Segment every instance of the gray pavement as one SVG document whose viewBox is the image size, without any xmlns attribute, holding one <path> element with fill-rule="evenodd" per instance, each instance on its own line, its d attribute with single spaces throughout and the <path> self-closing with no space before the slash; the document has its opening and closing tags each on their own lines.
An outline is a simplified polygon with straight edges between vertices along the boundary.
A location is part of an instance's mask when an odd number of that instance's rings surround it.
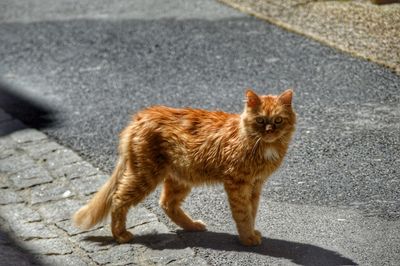
<svg viewBox="0 0 400 266">
<path fill-rule="evenodd" d="M 6 2 L 0 26 L 0 75 L 4 86 L 50 107 L 59 125 L 41 129 L 58 143 L 70 148 L 86 160 L 106 173 L 111 172 L 116 159 L 117 135 L 129 120 L 130 114 L 148 105 L 188 106 L 237 112 L 242 110 L 243 90 L 250 85 L 261 93 L 275 93 L 292 86 L 295 91 L 294 103 L 299 116 L 298 128 L 285 163 L 264 188 L 257 226 L 265 237 L 262 246 L 250 249 L 239 245 L 223 189 L 219 187 L 195 189 L 184 206 L 195 217 L 208 223 L 208 233 L 184 233 L 165 218 L 157 203 L 158 190 L 143 204 L 172 232 L 153 235 L 152 241 L 162 241 L 176 232 L 184 247 L 168 246 L 169 252 L 180 252 L 189 246 L 196 257 L 210 264 L 259 265 L 265 264 L 336 265 L 349 264 L 372 265 L 395 265 L 399 261 L 400 187 L 399 173 L 400 127 L 400 77 L 377 65 L 348 55 L 233 10 L 214 1 L 140 1 L 82 2 L 82 9 L 75 0 L 66 5 L 36 1 L 29 5 L 24 0 Z M 88 232 L 89 239 L 108 241 Z M 142 246 L 140 237 L 134 244 Z M 151 251 L 163 251 L 152 246 Z M 103 259 L 113 257 L 103 254 Z M 80 245 L 87 245 L 83 238 Z"/>
</svg>

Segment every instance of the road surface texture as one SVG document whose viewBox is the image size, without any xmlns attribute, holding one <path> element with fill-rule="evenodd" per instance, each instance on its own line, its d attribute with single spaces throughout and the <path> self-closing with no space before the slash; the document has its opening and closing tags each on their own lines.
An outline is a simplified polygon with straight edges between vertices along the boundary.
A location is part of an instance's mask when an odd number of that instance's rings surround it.
<svg viewBox="0 0 400 266">
<path fill-rule="evenodd" d="M 146 106 L 160 104 L 178 107 L 187 106 L 232 112 L 242 112 L 245 87 L 253 87 L 258 93 L 276 94 L 291 86 L 295 90 L 294 105 L 298 115 L 297 131 L 284 164 L 264 188 L 256 227 L 264 234 L 263 245 L 253 248 L 244 248 L 239 243 L 222 186 L 195 189 L 184 205 L 194 218 L 205 220 L 209 231 L 201 233 L 183 233 L 164 216 L 158 204 L 159 189 L 141 205 L 154 214 L 189 247 L 193 249 L 197 257 L 212 265 L 269 265 L 273 264 L 288 265 L 395 265 L 399 262 L 400 228 L 400 77 L 383 67 L 348 55 L 234 10 L 214 1 L 149 1 L 145 0 L 95 1 L 8 1 L 0 3 L 0 69 L 3 91 L 13 91 L 40 103 L 50 110 L 56 123 L 40 129 L 53 140 L 72 149 L 96 167 L 107 173 L 111 172 L 117 157 L 118 134 L 127 123 L 131 114 Z M 29 124 L 29 114 L 21 115 L 11 106 L 6 111 Z M 154 236 L 155 243 L 171 236 L 167 233 Z M 179 251 L 184 247 L 172 245 L 168 249 Z"/>
</svg>

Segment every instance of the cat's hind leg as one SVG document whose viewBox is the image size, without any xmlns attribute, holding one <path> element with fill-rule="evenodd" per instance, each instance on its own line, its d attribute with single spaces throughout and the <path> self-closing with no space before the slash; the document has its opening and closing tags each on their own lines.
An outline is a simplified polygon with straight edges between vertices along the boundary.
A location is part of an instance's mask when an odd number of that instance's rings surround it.
<svg viewBox="0 0 400 266">
<path fill-rule="evenodd" d="M 137 174 L 127 169 L 123 176 L 119 181 L 118 186 L 113 196 L 111 210 L 111 219 L 112 217 L 111 226 L 112 234 L 118 243 L 126 243 L 133 239 L 133 235 L 126 228 L 126 218 L 129 208 L 136 205 L 154 190 L 161 179 L 152 178 L 152 179 L 147 176 Z"/>
<path fill-rule="evenodd" d="M 167 215 L 172 221 L 185 230 L 190 231 L 202 231 L 206 230 L 206 225 L 202 221 L 198 220 L 194 220 L 180 207 L 183 201 L 190 192 L 191 188 L 184 184 L 178 182 L 171 178 L 166 178 L 164 181 L 163 190 L 160 199 L 160 205 L 163 209 Z"/>
</svg>

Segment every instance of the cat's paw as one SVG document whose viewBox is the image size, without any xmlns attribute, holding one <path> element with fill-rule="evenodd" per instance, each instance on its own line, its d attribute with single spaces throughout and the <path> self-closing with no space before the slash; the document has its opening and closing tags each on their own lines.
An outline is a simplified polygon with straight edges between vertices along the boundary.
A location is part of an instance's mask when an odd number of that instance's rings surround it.
<svg viewBox="0 0 400 266">
<path fill-rule="evenodd" d="M 194 223 L 196 231 L 206 231 L 206 225 L 203 221 L 199 220 L 195 220 Z"/>
<path fill-rule="evenodd" d="M 240 241 L 243 245 L 248 246 L 256 246 L 261 244 L 262 243 L 261 234 L 259 231 L 255 230 L 255 231 L 252 235 L 240 237 Z"/>
<path fill-rule="evenodd" d="M 125 231 L 120 234 L 116 236 L 114 236 L 114 237 L 119 244 L 122 244 L 130 242 L 133 238 L 133 234 L 132 233 L 128 231 Z"/>
<path fill-rule="evenodd" d="M 195 220 L 194 222 L 189 225 L 184 228 L 185 230 L 190 231 L 206 231 L 206 225 L 203 221 L 199 220 Z"/>
<path fill-rule="evenodd" d="M 261 238 L 262 238 L 262 235 L 260 231 L 256 230 L 254 230 L 254 233 Z"/>
</svg>

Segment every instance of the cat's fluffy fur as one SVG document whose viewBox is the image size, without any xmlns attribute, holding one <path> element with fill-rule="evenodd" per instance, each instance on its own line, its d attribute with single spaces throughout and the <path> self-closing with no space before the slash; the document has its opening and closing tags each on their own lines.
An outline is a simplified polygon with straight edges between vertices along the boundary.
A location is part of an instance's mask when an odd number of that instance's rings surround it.
<svg viewBox="0 0 400 266">
<path fill-rule="evenodd" d="M 88 204 L 80 209 L 74 216 L 75 224 L 86 230 L 105 218 L 111 212 L 111 229 L 114 237 L 120 244 L 132 240 L 132 234 L 126 230 L 125 222 L 128 209 L 141 201 L 159 185 L 163 181 L 163 189 L 159 204 L 174 222 L 185 230 L 200 231 L 205 230 L 205 224 L 199 220 L 194 220 L 181 208 L 181 204 L 193 186 L 203 184 L 222 183 L 227 193 L 233 217 L 236 223 L 241 243 L 245 245 L 257 245 L 261 243 L 261 235 L 254 227 L 262 183 L 281 165 L 295 128 L 296 116 L 292 108 L 292 91 L 288 90 L 277 96 L 259 96 L 249 88 L 246 93 L 245 109 L 241 115 L 195 109 L 177 109 L 160 106 L 151 107 L 136 113 L 131 123 L 121 132 L 119 150 L 120 158 L 112 176 Z"/>
</svg>

